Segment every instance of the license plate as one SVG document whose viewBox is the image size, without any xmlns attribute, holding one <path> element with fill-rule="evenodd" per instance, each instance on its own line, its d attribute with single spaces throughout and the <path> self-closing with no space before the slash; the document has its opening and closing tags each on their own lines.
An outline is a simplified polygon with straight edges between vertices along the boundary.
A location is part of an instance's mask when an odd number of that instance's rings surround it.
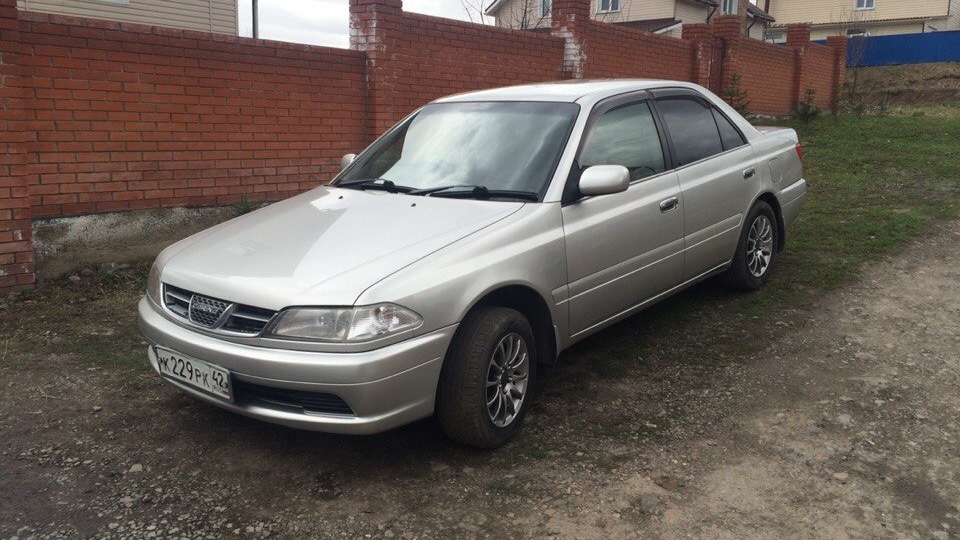
<svg viewBox="0 0 960 540">
<path fill-rule="evenodd" d="M 201 360 L 170 350 L 157 347 L 156 352 L 158 368 L 163 376 L 188 385 L 228 401 L 232 401 L 232 392 L 230 374 L 227 370 Z"/>
</svg>

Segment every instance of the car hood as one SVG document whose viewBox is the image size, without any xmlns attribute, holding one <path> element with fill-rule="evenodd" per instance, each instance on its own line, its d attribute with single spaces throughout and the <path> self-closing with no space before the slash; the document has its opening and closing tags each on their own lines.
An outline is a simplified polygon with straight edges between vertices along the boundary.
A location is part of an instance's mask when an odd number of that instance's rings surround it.
<svg viewBox="0 0 960 540">
<path fill-rule="evenodd" d="M 165 283 L 213 297 L 274 310 L 295 305 L 351 306 L 364 290 L 394 272 L 452 243 L 493 224 L 523 207 L 519 202 L 481 201 L 417 196 L 327 187 L 321 187 L 211 228 L 171 246 L 157 259 L 162 279 Z"/>
</svg>

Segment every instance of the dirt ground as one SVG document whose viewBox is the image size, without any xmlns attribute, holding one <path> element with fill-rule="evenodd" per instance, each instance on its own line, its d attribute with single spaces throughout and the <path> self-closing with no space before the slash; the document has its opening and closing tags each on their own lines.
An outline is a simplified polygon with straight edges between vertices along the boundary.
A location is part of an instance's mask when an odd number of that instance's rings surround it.
<svg viewBox="0 0 960 540">
<path fill-rule="evenodd" d="M 583 538 L 907 538 L 946 540 L 960 535 L 960 228 L 955 226 L 867 269 L 861 281 L 811 305 L 765 313 L 729 313 L 730 295 L 708 282 L 618 325 L 563 354 L 563 368 L 545 382 L 518 440 L 495 452 L 475 451 L 449 443 L 430 420 L 374 437 L 347 437 L 301 432 L 240 418 L 193 400 L 157 379 L 142 358 L 142 345 L 132 325 L 134 294 L 119 300 L 129 311 L 107 309 L 116 298 L 90 299 L 92 315 L 76 328 L 60 329 L 25 323 L 54 296 L 11 302 L 0 314 L 7 332 L 0 347 L 0 538 Z M 49 347 L 73 338 L 72 331 L 107 337 L 129 349 L 129 363 L 100 363 L 93 353 L 49 352 Z"/>
<path fill-rule="evenodd" d="M 913 64 L 852 68 L 847 68 L 846 79 L 847 87 L 855 85 L 857 93 L 869 103 L 887 101 L 896 104 L 932 104 L 960 99 L 960 62 L 942 62 L 938 63 Z"/>
</svg>

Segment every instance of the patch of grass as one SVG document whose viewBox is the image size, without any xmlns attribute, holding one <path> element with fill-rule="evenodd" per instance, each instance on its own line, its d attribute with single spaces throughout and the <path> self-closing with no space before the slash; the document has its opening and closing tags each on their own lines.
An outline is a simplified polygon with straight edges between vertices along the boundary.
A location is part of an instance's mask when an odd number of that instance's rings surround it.
<svg viewBox="0 0 960 540">
<path fill-rule="evenodd" d="M 800 285 L 809 292 L 829 291 L 858 275 L 864 263 L 884 255 L 923 233 L 935 230 L 938 224 L 957 218 L 960 189 L 960 117 L 900 116 L 868 117 L 842 116 L 822 118 L 807 125 L 795 124 L 805 149 L 804 167 L 809 186 L 807 202 L 798 221 L 788 232 L 787 249 L 780 258 L 777 277 L 772 283 L 778 291 L 787 286 Z"/>
<path fill-rule="evenodd" d="M 136 303 L 144 293 L 151 261 L 143 261 L 126 268 L 110 271 L 90 271 L 80 274 L 79 282 L 61 278 L 32 291 L 25 291 L 0 313 L 0 351 L 4 351 L 4 359 L 8 366 L 31 362 L 50 354 L 68 354 L 77 356 L 84 364 L 114 368 L 133 365 L 144 361 L 145 348 L 136 323 Z"/>
<path fill-rule="evenodd" d="M 261 202 L 251 201 L 247 194 L 243 194 L 240 200 L 232 204 L 231 207 L 236 216 L 241 216 L 251 212 L 260 208 L 264 204 Z"/>
</svg>

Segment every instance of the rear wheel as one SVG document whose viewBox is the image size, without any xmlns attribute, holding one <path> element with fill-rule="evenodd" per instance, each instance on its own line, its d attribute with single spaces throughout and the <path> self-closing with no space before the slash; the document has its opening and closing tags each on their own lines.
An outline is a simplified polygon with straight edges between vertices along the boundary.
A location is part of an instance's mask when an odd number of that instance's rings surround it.
<svg viewBox="0 0 960 540">
<path fill-rule="evenodd" d="M 524 316 L 515 310 L 498 307 L 481 307 L 470 313 L 463 322 L 448 352 L 440 378 L 437 400 L 437 415 L 444 430 L 450 437 L 462 443 L 485 449 L 494 449 L 508 441 L 521 424 L 528 408 L 536 373 L 536 350 L 532 328 Z"/>
<path fill-rule="evenodd" d="M 749 291 L 758 289 L 768 281 L 777 251 L 778 228 L 776 216 L 770 205 L 763 201 L 758 201 L 749 213 L 740 237 L 736 253 L 730 267 L 721 279 L 726 285 L 736 289 Z"/>
</svg>

